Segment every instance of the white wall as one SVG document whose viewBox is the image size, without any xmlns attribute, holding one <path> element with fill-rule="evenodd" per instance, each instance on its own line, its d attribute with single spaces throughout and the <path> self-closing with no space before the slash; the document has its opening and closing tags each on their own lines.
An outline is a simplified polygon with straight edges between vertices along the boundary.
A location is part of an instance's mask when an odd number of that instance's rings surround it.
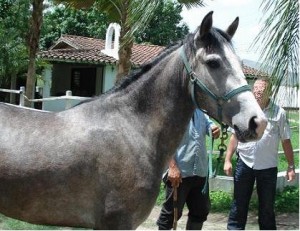
<svg viewBox="0 0 300 231">
<path fill-rule="evenodd" d="M 114 86 L 116 80 L 117 70 L 116 66 L 114 65 L 108 65 L 104 67 L 104 73 L 103 84 L 102 91 L 103 93 L 110 89 Z"/>
</svg>

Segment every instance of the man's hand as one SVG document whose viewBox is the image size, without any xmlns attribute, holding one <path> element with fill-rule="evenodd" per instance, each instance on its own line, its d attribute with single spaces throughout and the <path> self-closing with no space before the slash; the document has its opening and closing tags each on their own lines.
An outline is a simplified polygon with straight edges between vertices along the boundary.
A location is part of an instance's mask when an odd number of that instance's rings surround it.
<svg viewBox="0 0 300 231">
<path fill-rule="evenodd" d="M 286 173 L 286 178 L 288 182 L 293 181 L 295 178 L 295 170 L 292 168 L 288 168 L 287 172 Z"/>
<path fill-rule="evenodd" d="M 182 181 L 181 177 L 181 173 L 175 162 L 176 161 L 172 162 L 172 160 L 169 166 L 168 176 L 168 180 L 170 180 L 172 187 L 179 187 L 179 185 Z"/>
<path fill-rule="evenodd" d="M 214 125 L 211 126 L 212 132 L 213 139 L 214 138 L 216 139 L 219 138 L 220 134 L 220 128 L 218 126 Z"/>
<path fill-rule="evenodd" d="M 225 161 L 224 164 L 224 168 L 223 169 L 226 175 L 228 176 L 232 176 L 232 165 L 231 161 Z"/>
</svg>

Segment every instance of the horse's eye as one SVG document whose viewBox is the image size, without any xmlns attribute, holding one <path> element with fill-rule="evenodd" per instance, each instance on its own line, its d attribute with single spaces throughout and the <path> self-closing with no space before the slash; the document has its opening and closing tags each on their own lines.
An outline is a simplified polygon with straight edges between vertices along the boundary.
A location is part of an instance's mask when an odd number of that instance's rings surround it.
<svg viewBox="0 0 300 231">
<path fill-rule="evenodd" d="M 209 60 L 205 63 L 211 68 L 216 68 L 220 67 L 220 64 L 218 60 Z"/>
</svg>

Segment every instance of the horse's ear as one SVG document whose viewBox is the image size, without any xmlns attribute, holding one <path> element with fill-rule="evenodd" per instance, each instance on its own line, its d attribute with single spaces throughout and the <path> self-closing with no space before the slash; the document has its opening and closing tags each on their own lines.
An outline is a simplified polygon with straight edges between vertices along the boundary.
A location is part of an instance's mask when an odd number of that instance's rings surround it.
<svg viewBox="0 0 300 231">
<path fill-rule="evenodd" d="M 209 32 L 212 27 L 212 23 L 213 23 L 212 17 L 213 11 L 211 11 L 203 18 L 202 23 L 201 22 L 199 33 L 200 31 L 200 37 L 202 37 Z"/>
<path fill-rule="evenodd" d="M 233 37 L 237 29 L 239 22 L 239 17 L 237 17 L 227 29 L 226 32 L 231 38 Z"/>
<path fill-rule="evenodd" d="M 201 39 L 204 35 L 208 33 L 212 27 L 212 17 L 213 11 L 209 12 L 203 19 L 201 24 L 198 28 L 196 33 L 194 39 L 195 40 Z"/>
</svg>

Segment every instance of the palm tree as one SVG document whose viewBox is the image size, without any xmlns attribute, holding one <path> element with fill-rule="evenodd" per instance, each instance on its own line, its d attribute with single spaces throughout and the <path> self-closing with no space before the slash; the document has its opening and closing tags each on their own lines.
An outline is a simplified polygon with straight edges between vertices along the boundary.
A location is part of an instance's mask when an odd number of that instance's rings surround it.
<svg viewBox="0 0 300 231">
<path fill-rule="evenodd" d="M 299 1 L 295 0 L 263 0 L 261 5 L 264 15 L 267 15 L 263 29 L 261 31 L 256 38 L 253 44 L 261 44 L 259 45 L 253 45 L 261 48 L 261 52 L 260 59 L 263 60 L 263 64 L 262 69 L 272 76 L 272 84 L 275 90 L 273 96 L 275 99 L 280 85 L 284 84 L 290 86 L 292 86 L 299 82 L 299 71 L 298 67 L 299 63 Z M 296 88 L 299 88 L 298 83 Z"/>
<path fill-rule="evenodd" d="M 84 1 L 78 0 L 54 0 L 57 2 L 61 3 L 78 8 L 86 8 L 90 7 L 94 4 L 102 11 L 106 12 L 110 21 L 119 23 L 121 27 L 120 38 L 120 47 L 118 52 L 119 58 L 118 67 L 117 82 L 124 76 L 129 73 L 131 66 L 130 60 L 132 54 L 133 38 L 134 40 L 133 34 L 137 31 L 142 30 L 145 26 L 151 19 L 154 13 L 156 8 L 162 0 L 88 0 Z M 189 8 L 195 6 L 203 6 L 203 0 L 178 0 L 179 3 Z"/>
</svg>

